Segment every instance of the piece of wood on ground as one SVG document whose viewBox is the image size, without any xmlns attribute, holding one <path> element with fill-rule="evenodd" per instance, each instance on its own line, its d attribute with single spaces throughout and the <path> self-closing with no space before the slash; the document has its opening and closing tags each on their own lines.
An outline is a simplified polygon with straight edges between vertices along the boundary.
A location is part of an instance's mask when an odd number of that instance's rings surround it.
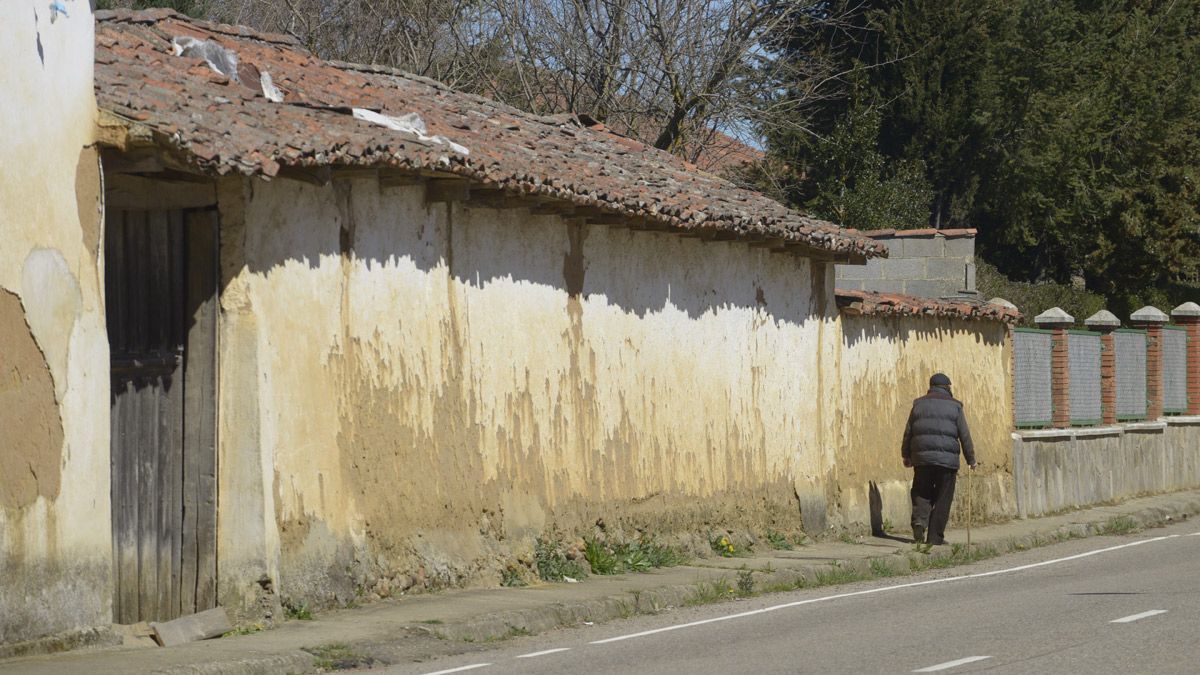
<svg viewBox="0 0 1200 675">
<path fill-rule="evenodd" d="M 218 607 L 166 622 L 151 622 L 150 626 L 154 631 L 156 641 L 163 646 L 170 646 L 217 637 L 234 630 L 224 609 Z"/>
</svg>

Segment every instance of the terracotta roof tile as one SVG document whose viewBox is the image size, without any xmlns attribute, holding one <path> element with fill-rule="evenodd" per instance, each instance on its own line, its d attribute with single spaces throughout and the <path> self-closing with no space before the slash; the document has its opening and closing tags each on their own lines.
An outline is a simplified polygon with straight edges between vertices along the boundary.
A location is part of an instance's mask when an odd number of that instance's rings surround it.
<svg viewBox="0 0 1200 675">
<path fill-rule="evenodd" d="M 573 116 L 539 117 L 478 96 L 456 92 L 439 83 L 386 68 L 321 61 L 287 36 L 259 33 L 247 28 L 194 21 L 169 10 L 129 11 L 97 11 L 95 87 L 100 109 L 148 129 L 155 143 L 181 162 L 203 173 L 276 174 L 281 167 L 354 166 L 451 173 L 515 194 L 569 202 L 677 228 L 718 230 L 744 239 L 768 239 L 854 257 L 887 256 L 886 246 L 823 221 L 803 216 L 770 199 L 694 168 L 676 157 L 599 128 L 589 128 Z M 239 83 L 211 70 L 202 59 L 174 55 L 172 39 L 178 35 L 211 40 L 237 53 Z M 448 146 L 353 117 L 353 107 L 396 117 L 416 112 L 428 127 L 427 136 L 442 136 L 469 149 L 466 156 Z M 262 93 L 258 79 L 265 70 L 284 95 L 284 103 L 272 103 Z"/>
<path fill-rule="evenodd" d="M 1001 305 L 969 300 L 938 300 L 905 295 L 836 289 L 836 300 L 840 310 L 844 313 L 852 315 L 883 316 L 922 316 L 927 317 L 995 321 L 1011 324 L 1018 322 L 1021 316 L 1019 312 Z"/>
</svg>

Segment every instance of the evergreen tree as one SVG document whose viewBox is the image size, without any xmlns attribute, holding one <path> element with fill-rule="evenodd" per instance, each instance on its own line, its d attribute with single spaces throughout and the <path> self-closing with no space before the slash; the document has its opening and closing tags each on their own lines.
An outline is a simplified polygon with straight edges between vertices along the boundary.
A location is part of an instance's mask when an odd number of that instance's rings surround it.
<svg viewBox="0 0 1200 675">
<path fill-rule="evenodd" d="M 828 98 L 812 117 L 811 134 L 774 134 L 767 141 L 777 159 L 799 169 L 785 194 L 825 217 L 878 218 L 875 227 L 914 226 L 979 227 L 981 253 L 1012 278 L 1065 282 L 1080 279 L 1109 296 L 1118 308 L 1136 303 L 1177 278 L 1195 274 L 1200 256 L 1200 214 L 1197 193 L 1200 165 L 1200 37 L 1200 3 L 1164 3 L 1151 0 L 850 0 L 820 3 L 827 11 L 850 13 L 833 27 L 794 21 L 774 43 L 776 58 L 833 58 L 840 64 L 839 96 Z M 922 194 L 921 177 L 908 177 L 919 165 L 931 197 L 923 218 L 909 213 L 913 194 Z M 825 53 L 800 52 L 792 46 L 811 44 L 811 30 L 827 31 Z M 861 198 L 875 200 L 875 208 L 847 207 L 841 195 L 860 193 Z M 782 95 L 804 88 L 805 83 L 779 83 Z M 846 153 L 861 160 L 848 163 L 838 158 Z"/>
</svg>

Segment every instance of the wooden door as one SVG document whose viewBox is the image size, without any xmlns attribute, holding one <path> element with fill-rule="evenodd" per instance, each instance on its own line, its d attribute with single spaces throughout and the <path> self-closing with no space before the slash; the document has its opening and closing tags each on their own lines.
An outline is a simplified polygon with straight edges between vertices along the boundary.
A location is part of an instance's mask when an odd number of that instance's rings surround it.
<svg viewBox="0 0 1200 675">
<path fill-rule="evenodd" d="M 215 548 L 215 361 L 217 221 L 213 210 L 108 210 L 105 241 L 107 324 L 111 358 L 111 455 L 112 511 L 115 576 L 114 621 L 125 624 L 151 620 L 166 620 L 215 606 L 216 565 Z"/>
</svg>

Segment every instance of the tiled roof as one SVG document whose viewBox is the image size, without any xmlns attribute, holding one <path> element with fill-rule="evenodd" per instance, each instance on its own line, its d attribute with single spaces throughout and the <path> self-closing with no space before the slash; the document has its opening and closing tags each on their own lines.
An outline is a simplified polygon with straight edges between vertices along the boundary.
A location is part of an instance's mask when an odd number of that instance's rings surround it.
<svg viewBox="0 0 1200 675">
<path fill-rule="evenodd" d="M 873 316 L 916 316 L 994 321 L 1015 324 L 1022 315 L 1016 310 L 1002 305 L 970 300 L 938 300 L 905 295 L 836 289 L 836 300 L 840 310 L 845 314 Z"/>
<path fill-rule="evenodd" d="M 202 173 L 276 176 L 283 167 L 369 167 L 453 174 L 515 195 L 572 203 L 674 229 L 719 232 L 724 236 L 825 251 L 852 257 L 886 257 L 884 245 L 821 220 L 805 217 L 756 192 L 741 189 L 666 153 L 601 129 L 592 129 L 570 116 L 539 117 L 484 98 L 457 92 L 439 83 L 390 69 L 319 60 L 288 36 L 259 33 L 246 28 L 202 22 L 162 10 L 97 12 L 95 81 L 98 105 L 139 130 L 149 129 L 154 143 L 174 160 Z M 173 39 L 183 36 L 213 41 L 237 54 L 237 82 L 209 67 L 203 59 L 175 55 Z M 428 127 L 423 137 L 356 118 L 354 109 L 396 118 L 416 112 Z M 284 96 L 279 104 L 266 99 L 259 79 L 265 71 Z M 448 141 L 468 149 L 464 155 Z"/>
<path fill-rule="evenodd" d="M 925 228 L 909 230 L 883 229 L 875 230 L 854 230 L 846 229 L 871 238 L 894 237 L 902 238 L 940 235 L 947 238 L 976 237 L 977 230 L 972 228 L 944 229 Z"/>
</svg>

